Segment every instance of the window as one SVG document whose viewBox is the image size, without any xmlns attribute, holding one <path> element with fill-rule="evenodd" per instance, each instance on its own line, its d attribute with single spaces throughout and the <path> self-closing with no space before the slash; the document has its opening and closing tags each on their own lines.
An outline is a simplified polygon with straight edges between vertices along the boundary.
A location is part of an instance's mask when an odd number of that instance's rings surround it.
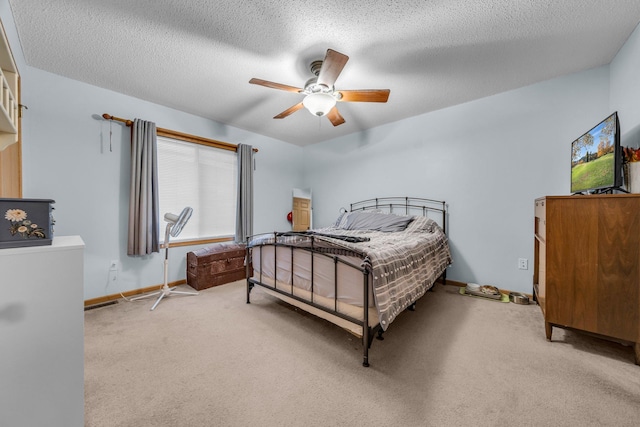
<svg viewBox="0 0 640 427">
<path fill-rule="evenodd" d="M 157 143 L 158 151 L 159 208 L 161 219 L 161 240 L 164 240 L 166 222 L 162 219 L 167 212 L 178 214 L 187 206 L 193 207 L 193 214 L 180 235 L 179 240 L 205 240 L 235 236 L 235 226 L 237 190 L 237 155 L 235 151 L 215 147 L 201 143 L 183 141 L 177 138 L 162 136 L 158 133 Z"/>
</svg>

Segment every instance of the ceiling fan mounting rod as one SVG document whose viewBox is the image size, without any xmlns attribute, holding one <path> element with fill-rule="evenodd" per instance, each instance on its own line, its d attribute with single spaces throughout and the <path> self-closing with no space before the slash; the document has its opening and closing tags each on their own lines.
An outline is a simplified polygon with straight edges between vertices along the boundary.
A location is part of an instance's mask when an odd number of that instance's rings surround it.
<svg viewBox="0 0 640 427">
<path fill-rule="evenodd" d="M 319 75 L 323 62 L 323 60 L 316 60 L 310 63 L 310 70 L 316 77 Z"/>
</svg>

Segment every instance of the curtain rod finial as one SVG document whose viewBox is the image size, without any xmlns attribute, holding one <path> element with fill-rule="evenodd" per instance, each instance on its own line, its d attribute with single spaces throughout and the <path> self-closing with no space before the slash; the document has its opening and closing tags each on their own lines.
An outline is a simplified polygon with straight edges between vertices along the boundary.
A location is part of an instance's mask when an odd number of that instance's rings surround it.
<svg viewBox="0 0 640 427">
<path fill-rule="evenodd" d="M 119 121 L 124 123 L 128 126 L 131 126 L 133 123 L 133 121 L 131 120 L 124 119 L 110 115 L 106 113 L 105 113 L 101 116 L 106 120 L 114 120 Z"/>
</svg>

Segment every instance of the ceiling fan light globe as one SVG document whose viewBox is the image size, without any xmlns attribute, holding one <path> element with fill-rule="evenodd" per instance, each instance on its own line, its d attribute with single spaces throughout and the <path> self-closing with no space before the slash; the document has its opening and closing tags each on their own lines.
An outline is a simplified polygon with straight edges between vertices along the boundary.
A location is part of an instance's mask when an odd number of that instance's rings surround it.
<svg viewBox="0 0 640 427">
<path fill-rule="evenodd" d="M 323 93 L 315 93 L 307 95 L 304 99 L 303 102 L 304 107 L 312 114 L 320 117 L 325 115 L 334 107 L 336 103 L 336 99 L 331 95 Z"/>
</svg>

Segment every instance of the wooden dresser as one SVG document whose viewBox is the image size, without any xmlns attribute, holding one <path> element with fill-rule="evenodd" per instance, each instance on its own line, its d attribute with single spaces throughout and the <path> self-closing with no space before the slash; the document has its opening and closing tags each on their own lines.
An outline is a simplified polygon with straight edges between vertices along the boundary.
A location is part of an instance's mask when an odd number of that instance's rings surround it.
<svg viewBox="0 0 640 427">
<path fill-rule="evenodd" d="M 550 341 L 553 326 L 573 328 L 624 341 L 634 342 L 635 363 L 640 365 L 640 194 L 609 194 L 542 197 L 535 201 L 534 293 L 544 315 L 546 336 Z"/>
</svg>

